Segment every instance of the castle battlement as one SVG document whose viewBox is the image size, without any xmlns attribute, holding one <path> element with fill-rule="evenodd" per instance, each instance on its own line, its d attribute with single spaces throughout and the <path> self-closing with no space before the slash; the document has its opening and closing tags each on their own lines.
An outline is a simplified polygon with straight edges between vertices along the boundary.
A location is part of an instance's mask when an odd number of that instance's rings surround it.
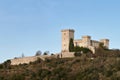
<svg viewBox="0 0 120 80">
<path fill-rule="evenodd" d="M 61 32 L 69 31 L 74 32 L 75 32 L 74 29 L 64 29 L 66 30 L 61 30 Z"/>
<path fill-rule="evenodd" d="M 62 33 L 62 49 L 61 51 L 62 53 L 66 52 L 70 52 L 69 49 L 69 45 L 70 39 L 73 39 L 74 46 L 76 46 L 88 48 L 94 53 L 95 53 L 95 48 L 98 48 L 101 42 L 102 44 L 103 42 L 104 47 L 109 48 L 109 39 L 101 39 L 100 41 L 94 40 L 91 39 L 91 36 L 87 35 L 81 37 L 83 38 L 79 39 L 74 39 L 74 34 L 75 30 L 71 29 L 66 29 L 61 31 Z"/>
</svg>

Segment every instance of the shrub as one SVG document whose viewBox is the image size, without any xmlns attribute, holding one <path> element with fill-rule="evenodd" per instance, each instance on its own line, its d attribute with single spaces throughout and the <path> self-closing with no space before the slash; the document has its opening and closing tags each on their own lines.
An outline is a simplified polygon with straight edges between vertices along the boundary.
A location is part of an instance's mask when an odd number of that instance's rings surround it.
<svg viewBox="0 0 120 80">
<path fill-rule="evenodd" d="M 81 53 L 80 52 L 76 52 L 75 51 L 74 56 L 79 57 L 77 56 L 81 56 Z"/>
<path fill-rule="evenodd" d="M 5 61 L 3 64 L 4 68 L 10 69 L 11 67 L 11 61 L 9 60 Z"/>
<path fill-rule="evenodd" d="M 0 63 L 0 69 L 3 69 L 4 68 L 2 63 L 1 65 Z"/>
<path fill-rule="evenodd" d="M 42 53 L 40 50 L 36 52 L 35 56 L 40 56 Z"/>
<path fill-rule="evenodd" d="M 25 80 L 25 76 L 24 76 L 20 74 L 14 74 L 11 78 L 11 80 Z"/>
<path fill-rule="evenodd" d="M 75 46 L 74 48 L 74 52 L 78 52 L 85 53 L 90 53 L 88 52 L 92 53 L 93 52 L 89 49 L 84 47 Z"/>
<path fill-rule="evenodd" d="M 40 80 L 42 80 L 46 77 L 48 77 L 51 73 L 49 70 L 45 69 L 40 69 L 38 72 L 38 73 Z"/>
</svg>

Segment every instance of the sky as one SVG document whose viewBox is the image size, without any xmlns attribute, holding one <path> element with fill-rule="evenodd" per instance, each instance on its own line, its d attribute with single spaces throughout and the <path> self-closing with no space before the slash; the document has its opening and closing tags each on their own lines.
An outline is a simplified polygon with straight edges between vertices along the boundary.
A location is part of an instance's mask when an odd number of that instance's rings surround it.
<svg viewBox="0 0 120 80">
<path fill-rule="evenodd" d="M 84 35 L 91 35 L 93 40 L 99 40 L 105 38 L 111 39 L 110 40 L 110 48 L 120 49 L 120 41 L 119 43 L 120 38 L 119 36 L 120 32 L 120 0 L 0 0 L 0 63 L 5 61 L 6 60 L 11 59 L 15 57 L 19 57 L 23 54 L 22 53 L 26 56 L 34 56 L 37 50 L 38 51 L 39 50 L 43 52 L 46 51 L 50 51 L 50 53 L 57 53 L 61 52 L 61 30 L 64 29 L 74 29 L 75 31 L 75 39 L 79 39 Z"/>
</svg>

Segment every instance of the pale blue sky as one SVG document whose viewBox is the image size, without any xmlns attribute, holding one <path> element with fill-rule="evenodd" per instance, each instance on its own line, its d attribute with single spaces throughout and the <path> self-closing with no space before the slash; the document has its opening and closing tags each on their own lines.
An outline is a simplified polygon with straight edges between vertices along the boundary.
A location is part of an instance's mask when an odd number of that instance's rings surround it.
<svg viewBox="0 0 120 80">
<path fill-rule="evenodd" d="M 60 34 L 61 29 L 66 29 L 68 28 L 75 29 L 75 38 L 77 39 L 81 38 L 82 35 L 88 35 L 92 36 L 92 39 L 98 40 L 102 38 L 106 38 L 110 39 L 110 48 L 120 48 L 120 42 L 119 44 L 120 36 L 119 38 L 120 30 L 120 0 L 0 0 L 0 62 L 2 62 L 8 59 L 21 56 L 22 52 L 23 53 L 27 56 L 33 56 L 37 50 L 41 50 L 43 52 L 47 50 L 51 52 L 52 53 L 61 51 L 61 32 Z"/>
</svg>

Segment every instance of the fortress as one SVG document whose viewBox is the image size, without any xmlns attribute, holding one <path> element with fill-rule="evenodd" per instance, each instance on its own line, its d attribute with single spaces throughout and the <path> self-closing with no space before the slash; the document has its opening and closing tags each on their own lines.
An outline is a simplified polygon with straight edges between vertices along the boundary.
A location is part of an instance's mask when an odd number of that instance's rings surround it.
<svg viewBox="0 0 120 80">
<path fill-rule="evenodd" d="M 75 40 L 74 37 L 74 32 L 76 32 L 72 29 L 66 29 L 61 31 L 62 35 L 62 48 L 61 53 L 55 54 L 54 56 L 46 55 L 37 56 L 27 57 L 14 59 L 9 60 L 11 61 L 11 65 L 17 65 L 26 63 L 27 64 L 31 62 L 33 62 L 37 60 L 39 58 L 43 60 L 45 60 L 45 58 L 52 58 L 50 57 L 55 58 L 57 58 L 59 56 L 61 58 L 70 57 L 74 57 L 74 52 L 70 52 L 69 49 L 70 38 L 71 39 L 73 39 L 74 46 L 76 46 L 88 48 L 94 53 L 95 53 L 95 49 L 99 47 L 100 43 L 103 43 L 103 46 L 107 48 L 109 48 L 109 40 L 107 39 L 102 39 L 99 41 L 93 40 L 92 41 L 90 36 L 82 36 L 82 39 L 79 39 Z"/>
<path fill-rule="evenodd" d="M 76 32 L 72 29 L 66 29 L 61 31 L 62 35 L 62 49 L 61 53 L 62 57 L 73 57 L 74 56 L 74 52 L 70 52 L 69 49 L 70 38 L 71 39 L 73 39 L 74 46 L 76 46 L 88 48 L 93 52 L 93 55 L 95 53 L 95 49 L 99 47 L 100 43 L 103 43 L 103 46 L 107 48 L 109 48 L 109 39 L 101 39 L 100 41 L 92 40 L 91 41 L 91 36 L 82 36 L 82 39 L 79 39 L 75 40 L 74 37 L 74 32 Z"/>
</svg>

